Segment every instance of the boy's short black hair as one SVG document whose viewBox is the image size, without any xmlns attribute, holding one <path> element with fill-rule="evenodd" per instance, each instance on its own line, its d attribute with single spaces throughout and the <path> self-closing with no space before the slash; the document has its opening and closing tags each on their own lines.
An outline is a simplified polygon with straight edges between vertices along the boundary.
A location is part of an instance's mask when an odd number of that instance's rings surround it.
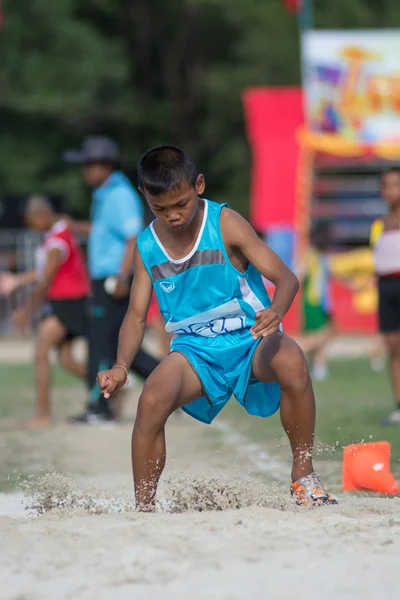
<svg viewBox="0 0 400 600">
<path fill-rule="evenodd" d="M 138 181 L 139 187 L 143 190 L 154 196 L 158 196 L 170 192 L 168 191 L 179 189 L 182 181 L 186 180 L 190 186 L 195 187 L 196 182 L 198 175 L 197 169 L 190 157 L 183 149 L 172 145 L 164 145 L 152 148 L 145 153 L 140 160 L 138 166 Z"/>
<path fill-rule="evenodd" d="M 396 174 L 400 176 L 400 167 L 398 166 L 392 166 L 383 171 L 380 178 L 380 183 L 382 184 L 386 175 L 392 174 Z"/>
</svg>

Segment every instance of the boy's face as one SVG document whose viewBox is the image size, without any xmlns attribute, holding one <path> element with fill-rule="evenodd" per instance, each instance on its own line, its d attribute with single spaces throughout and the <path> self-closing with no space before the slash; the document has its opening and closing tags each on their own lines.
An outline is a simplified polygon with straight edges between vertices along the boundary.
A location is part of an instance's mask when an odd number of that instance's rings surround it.
<svg viewBox="0 0 400 600">
<path fill-rule="evenodd" d="M 182 181 L 179 188 L 162 195 L 154 196 L 150 195 L 146 190 L 142 190 L 145 196 L 150 208 L 156 217 L 162 221 L 170 228 L 175 231 L 183 231 L 188 228 L 197 213 L 198 207 L 198 196 L 203 194 L 205 187 L 205 182 L 203 174 L 199 174 L 194 187 L 189 184 L 186 180 Z"/>
<path fill-rule="evenodd" d="M 101 186 L 109 177 L 113 169 L 113 165 L 109 163 L 97 162 L 88 162 L 83 165 L 83 173 L 84 179 L 88 186 L 92 188 L 97 188 Z"/>
<path fill-rule="evenodd" d="M 51 226 L 48 215 L 35 213 L 25 215 L 25 221 L 28 227 L 42 233 L 46 232 Z"/>
<path fill-rule="evenodd" d="M 400 173 L 394 172 L 388 172 L 383 176 L 381 187 L 382 195 L 388 205 L 392 207 L 400 204 Z"/>
</svg>

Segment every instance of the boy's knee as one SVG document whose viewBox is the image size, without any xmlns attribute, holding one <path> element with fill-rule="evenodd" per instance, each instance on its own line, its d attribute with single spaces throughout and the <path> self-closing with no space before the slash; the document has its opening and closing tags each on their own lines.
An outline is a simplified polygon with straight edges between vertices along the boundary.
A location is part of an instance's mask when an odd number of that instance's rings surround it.
<svg viewBox="0 0 400 600">
<path fill-rule="evenodd" d="M 139 399 L 137 417 L 137 424 L 142 429 L 162 428 L 165 424 L 172 411 L 169 404 L 163 396 L 161 391 L 150 384 L 146 383 Z"/>
<path fill-rule="evenodd" d="M 307 362 L 303 352 L 297 344 L 293 344 L 291 348 L 286 351 L 284 363 L 279 379 L 282 388 L 291 393 L 302 393 L 306 391 L 310 381 L 310 377 Z"/>
</svg>

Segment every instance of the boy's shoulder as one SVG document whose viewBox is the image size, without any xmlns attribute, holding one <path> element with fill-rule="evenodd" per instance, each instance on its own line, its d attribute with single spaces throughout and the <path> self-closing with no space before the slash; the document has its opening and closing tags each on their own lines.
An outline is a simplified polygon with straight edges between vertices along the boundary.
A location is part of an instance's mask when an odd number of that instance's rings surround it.
<svg viewBox="0 0 400 600">
<path fill-rule="evenodd" d="M 257 235 L 251 224 L 240 214 L 226 205 L 223 205 L 221 209 L 220 220 L 220 227 L 225 241 L 231 240 L 233 241 L 240 240 Z"/>
<path fill-rule="evenodd" d="M 72 232 L 67 221 L 63 219 L 58 221 L 54 227 L 44 235 L 44 241 L 45 243 L 51 240 L 58 239 L 67 240 L 73 236 Z"/>
<path fill-rule="evenodd" d="M 153 221 L 143 229 L 139 234 L 137 238 L 137 243 L 138 249 L 141 255 L 148 253 L 154 250 L 157 244 L 152 231 L 152 224 L 155 222 Z"/>
</svg>

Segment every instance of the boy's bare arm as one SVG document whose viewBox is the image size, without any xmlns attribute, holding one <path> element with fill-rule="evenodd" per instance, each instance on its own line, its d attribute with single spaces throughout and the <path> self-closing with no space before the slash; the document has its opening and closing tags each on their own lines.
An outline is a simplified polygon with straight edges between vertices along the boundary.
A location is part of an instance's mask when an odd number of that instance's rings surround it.
<svg viewBox="0 0 400 600">
<path fill-rule="evenodd" d="M 135 247 L 134 258 L 134 278 L 131 289 L 129 306 L 120 331 L 117 358 L 117 363 L 128 369 L 130 366 L 143 340 L 147 315 L 152 293 L 152 284 L 139 252 Z"/>
<path fill-rule="evenodd" d="M 34 289 L 31 298 L 25 307 L 14 314 L 14 321 L 18 329 L 23 330 L 27 328 L 29 323 L 30 317 L 33 312 L 47 296 L 47 293 L 56 274 L 62 263 L 62 254 L 59 248 L 52 248 L 48 254 L 46 263 L 41 280 Z"/>
<path fill-rule="evenodd" d="M 116 368 L 106 371 L 100 372 L 98 376 L 98 381 L 102 392 L 106 398 L 110 397 L 126 383 L 126 374 L 129 369 L 132 362 L 142 343 L 144 335 L 147 315 L 152 293 L 152 283 L 144 265 L 137 247 L 136 246 L 134 256 L 134 278 L 131 289 L 129 306 L 120 330 L 118 347 L 117 360 L 116 364 L 123 368 Z"/>
<path fill-rule="evenodd" d="M 66 220 L 72 232 L 79 235 L 88 236 L 91 230 L 92 226 L 91 221 L 79 220 L 75 220 L 67 215 L 62 215 L 62 219 Z"/>
<path fill-rule="evenodd" d="M 119 280 L 118 280 L 116 288 L 113 294 L 114 297 L 119 298 L 126 297 L 129 292 L 129 282 L 132 272 L 134 256 L 136 245 L 137 236 L 135 236 L 126 240 L 125 250 L 123 258 L 118 275 Z M 129 281 L 126 285 L 125 281 Z"/>
<path fill-rule="evenodd" d="M 16 278 L 15 283 L 17 288 L 34 283 L 37 279 L 37 274 L 35 270 L 32 270 L 15 276 Z"/>
<path fill-rule="evenodd" d="M 237 213 L 228 209 L 224 209 L 221 214 L 221 228 L 226 246 L 240 250 L 245 257 L 262 275 L 276 286 L 273 302 L 269 308 L 257 314 L 257 322 L 251 329 L 254 338 L 264 337 L 277 332 L 282 319 L 289 309 L 299 289 L 299 283 L 296 276 L 271 249 L 262 242 L 248 222 Z"/>
</svg>

